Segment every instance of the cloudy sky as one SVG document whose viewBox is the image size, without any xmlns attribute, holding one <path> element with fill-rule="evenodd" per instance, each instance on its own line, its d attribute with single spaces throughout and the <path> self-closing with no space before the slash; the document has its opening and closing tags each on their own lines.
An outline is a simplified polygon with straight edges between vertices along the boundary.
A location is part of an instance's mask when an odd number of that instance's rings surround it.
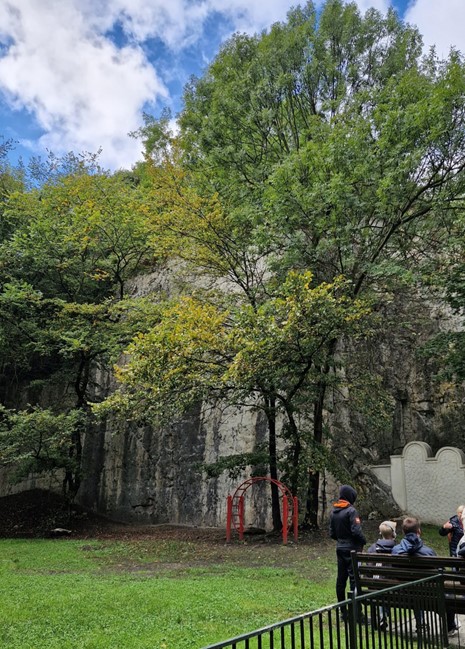
<svg viewBox="0 0 465 649">
<path fill-rule="evenodd" d="M 199 74 L 215 55 L 221 42 L 235 31 L 257 32 L 286 17 L 287 10 L 299 0 L 0 0 L 0 135 L 17 140 L 16 153 L 26 159 L 32 155 L 44 155 L 47 149 L 58 155 L 71 150 L 77 152 L 102 150 L 101 163 L 110 169 L 128 168 L 140 158 L 140 144 L 126 135 L 140 126 L 143 111 L 158 115 L 163 106 L 170 107 L 174 114 L 179 110 L 182 88 L 192 73 Z M 384 12 L 392 3 L 404 19 L 418 26 L 426 45 L 436 44 L 439 54 L 446 56 L 452 44 L 465 52 L 465 0 L 356 0 L 362 11 L 372 5 Z"/>
</svg>

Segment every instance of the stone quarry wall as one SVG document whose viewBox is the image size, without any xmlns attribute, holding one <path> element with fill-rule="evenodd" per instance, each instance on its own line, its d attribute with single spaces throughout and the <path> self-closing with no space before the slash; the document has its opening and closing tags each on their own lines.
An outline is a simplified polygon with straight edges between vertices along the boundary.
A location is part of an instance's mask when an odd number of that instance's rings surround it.
<svg viewBox="0 0 465 649">
<path fill-rule="evenodd" d="M 368 466 L 377 465 L 373 473 L 392 490 L 401 508 L 427 521 L 439 522 L 448 518 L 460 502 L 462 466 L 458 453 L 447 448 L 435 455 L 442 447 L 465 448 L 465 402 L 461 390 L 442 385 L 433 379 L 436 369 L 430 359 L 418 353 L 424 342 L 439 331 L 457 326 L 450 313 L 418 296 L 408 296 L 382 315 L 388 321 L 398 323 L 395 334 L 381 335 L 351 350 L 352 354 L 364 354 L 378 374 L 390 400 L 389 411 L 390 425 L 380 433 L 361 415 L 354 410 L 350 389 L 328 391 L 327 404 L 332 443 L 345 463 L 351 482 L 364 486 L 365 501 L 371 492 Z M 98 430 L 88 431 L 84 440 L 83 459 L 84 479 L 77 498 L 82 504 L 115 519 L 148 523 L 172 523 L 205 526 L 224 526 L 226 522 L 226 499 L 251 473 L 248 469 L 232 478 L 225 473 L 209 479 L 200 467 L 224 456 L 254 451 L 265 439 L 267 427 L 258 413 L 229 409 L 212 413 L 201 404 L 181 421 L 163 429 L 137 428 L 129 423 L 122 428 L 110 420 Z M 271 527 L 271 499 L 268 485 L 261 483 L 248 490 L 246 501 L 246 524 L 267 528 Z M 150 291 L 169 290 L 172 279 L 169 273 L 146 275 L 134 284 L 133 296 L 142 295 Z M 328 510 L 328 504 L 336 494 L 336 485 L 330 476 L 323 476 L 320 506 L 322 519 Z M 0 494 L 37 485 L 37 475 L 13 488 L 0 475 Z M 107 393 L 113 389 L 112 376 L 97 372 L 95 376 L 100 393 Z M 404 469 L 411 469 L 405 482 L 405 496 L 399 496 L 400 484 L 396 471 L 399 456 Z M 445 459 L 455 469 L 449 473 L 442 468 L 431 478 L 432 465 L 443 467 Z M 413 493 L 424 494 L 426 489 L 430 495 L 424 496 L 424 506 Z M 417 461 L 424 468 L 420 471 L 413 468 Z M 373 509 L 367 502 L 367 513 Z"/>
<path fill-rule="evenodd" d="M 141 429 L 131 426 L 120 432 L 114 430 L 111 425 L 85 438 L 84 449 L 85 476 L 79 493 L 79 501 L 84 505 L 116 519 L 152 523 L 167 523 L 217 527 L 226 526 L 227 495 L 233 493 L 239 484 L 250 476 L 250 471 L 241 472 L 237 477 L 231 478 L 224 474 L 219 477 L 209 478 L 202 469 L 202 464 L 211 464 L 223 456 L 252 451 L 263 439 L 265 432 L 264 424 L 256 413 L 231 410 L 206 416 L 200 407 L 183 421 L 161 430 L 155 430 L 149 427 Z M 271 503 L 269 490 L 258 485 L 248 492 L 246 500 L 246 524 L 265 528 L 270 526 Z"/>
<path fill-rule="evenodd" d="M 82 503 L 110 516 L 129 521 L 224 526 L 226 522 L 226 499 L 251 473 L 247 470 L 231 479 L 225 472 L 217 478 L 208 478 L 199 467 L 204 463 L 212 463 L 224 456 L 254 451 L 265 440 L 266 427 L 258 414 L 230 409 L 214 413 L 200 407 L 182 421 L 162 430 L 137 429 L 129 425 L 119 432 L 109 421 L 105 428 L 87 436 L 84 447 L 85 478 L 79 496 Z M 333 443 L 342 457 L 346 457 L 350 480 L 360 485 L 366 514 L 375 510 L 379 492 L 371 490 L 368 466 L 386 466 L 394 455 L 403 457 L 404 448 L 410 449 L 402 464 L 407 467 L 410 455 L 417 446 L 408 444 L 420 439 L 436 453 L 443 446 L 465 447 L 463 401 L 455 390 L 449 394 L 433 378 L 435 370 L 429 359 L 417 354 L 423 342 L 439 331 L 450 326 L 450 314 L 430 307 L 424 300 L 409 300 L 405 309 L 415 309 L 417 325 L 400 329 L 396 338 L 380 338 L 367 344 L 362 353 L 371 354 L 376 368 L 390 397 L 390 429 L 377 436 L 361 417 L 351 409 L 351 390 L 328 392 L 328 405 Z M 443 494 L 435 509 L 428 511 L 405 499 L 396 500 L 402 510 L 418 514 L 423 520 L 434 522 L 445 520 L 456 510 L 456 490 L 445 472 L 440 472 L 435 479 L 435 492 Z M 260 527 L 271 527 L 271 503 L 268 485 L 257 485 L 246 493 L 246 523 Z M 329 510 L 329 503 L 336 494 L 336 485 L 330 475 L 323 475 L 320 499 L 321 519 Z M 425 482 L 421 472 L 412 470 L 407 487 L 413 493 L 422 492 Z M 385 480 L 386 468 L 377 469 L 373 472 L 398 498 L 397 479 Z M 108 377 L 101 376 L 100 382 L 104 391 L 111 390 Z M 370 493 L 376 493 L 372 503 L 369 499 Z M 407 315 L 395 314 L 401 321 Z M 449 451 L 442 451 L 442 457 L 446 457 Z M 360 348 L 351 353 L 361 353 Z"/>
</svg>

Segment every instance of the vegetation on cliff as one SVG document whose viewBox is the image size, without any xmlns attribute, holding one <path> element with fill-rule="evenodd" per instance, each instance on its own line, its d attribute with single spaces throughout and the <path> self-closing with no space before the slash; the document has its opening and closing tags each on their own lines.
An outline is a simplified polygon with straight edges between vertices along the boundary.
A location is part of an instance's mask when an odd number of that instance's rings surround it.
<svg viewBox="0 0 465 649">
<path fill-rule="evenodd" d="M 108 173 L 72 155 L 57 173 L 56 166 L 31 187 L 27 172 L 3 168 L 0 258 L 0 351 L 4 404 L 0 426 L 0 458 L 4 463 L 22 459 L 24 468 L 65 468 L 65 485 L 71 496 L 79 489 L 82 433 L 94 426 L 90 404 L 100 400 L 92 381 L 96 369 L 110 367 L 124 351 L 130 355 L 116 373 L 122 386 L 96 409 L 156 423 L 171 422 L 196 402 L 258 409 L 267 427 L 267 446 L 236 461 L 265 466 L 273 478 L 281 474 L 306 502 L 305 521 L 316 525 L 320 470 L 327 468 L 342 475 L 359 451 L 355 443 L 347 459 L 329 439 L 330 395 L 339 392 L 361 416 L 368 435 L 379 436 L 390 421 L 389 400 L 383 395 L 378 367 L 353 351 L 355 342 L 387 327 L 384 310 L 405 287 L 440 284 L 440 277 L 454 264 L 448 287 L 452 300 L 460 296 L 465 176 L 465 63 L 457 51 L 440 61 L 433 52 L 423 57 L 418 31 L 400 21 L 392 10 L 385 16 L 372 9 L 362 16 L 354 4 L 328 0 L 319 13 L 311 2 L 290 11 L 287 21 L 257 36 L 235 35 L 227 42 L 201 78 L 192 80 L 186 90 L 177 135 L 170 132 L 168 114 L 157 120 L 149 116 L 138 134 L 146 149 L 145 161 L 130 172 Z M 167 263 L 176 273 L 171 294 L 130 299 L 127 280 L 148 268 L 160 268 Z M 273 526 L 280 527 L 278 493 L 273 490 Z M 53 403 L 43 404 L 44 387 L 60 395 Z M 19 404 L 14 380 L 28 396 Z M 61 416 L 58 435 L 50 420 Z"/>
</svg>

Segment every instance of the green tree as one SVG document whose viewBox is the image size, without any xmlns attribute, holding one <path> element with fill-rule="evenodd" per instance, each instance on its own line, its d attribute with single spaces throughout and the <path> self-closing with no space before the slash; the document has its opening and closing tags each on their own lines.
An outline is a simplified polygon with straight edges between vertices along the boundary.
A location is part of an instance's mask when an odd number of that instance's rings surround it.
<svg viewBox="0 0 465 649">
<path fill-rule="evenodd" d="M 12 230 L 0 245 L 0 355 L 2 366 L 2 401 L 9 407 L 7 432 L 1 439 L 6 444 L 9 430 L 13 441 L 17 430 L 24 447 L 27 429 L 31 434 L 31 455 L 39 466 L 58 439 L 60 450 L 53 455 L 56 463 L 60 457 L 65 471 L 64 489 L 71 498 L 77 493 L 81 480 L 82 433 L 93 428 L 88 402 L 95 397 L 93 374 L 98 368 L 111 366 L 150 310 L 128 298 L 126 288 L 128 279 L 154 261 L 150 242 L 152 230 L 148 206 L 142 191 L 123 174 L 112 175 L 81 169 L 73 175 L 59 175 L 40 187 L 11 193 L 4 209 Z M 48 443 L 36 448 L 36 422 L 45 427 L 55 413 L 57 427 L 63 423 L 68 446 L 64 453 L 61 434 L 58 438 L 51 431 Z M 3 446 L 3 455 L 11 460 L 13 453 Z M 26 461 L 28 455 L 24 453 L 17 458 Z"/>
<path fill-rule="evenodd" d="M 290 272 L 283 284 L 269 285 L 269 297 L 258 306 L 244 303 L 224 309 L 195 297 L 183 297 L 166 306 L 160 313 L 160 321 L 145 334 L 138 335 L 127 350 L 129 361 L 116 372 L 124 386 L 96 409 L 101 412 L 118 411 L 124 414 L 163 423 L 171 421 L 199 401 L 245 407 L 263 412 L 268 426 L 268 459 L 271 476 L 277 480 L 279 421 L 284 419 L 292 460 L 289 464 L 288 480 L 293 491 L 297 492 L 301 456 L 314 450 L 309 439 L 302 434 L 308 415 L 308 396 L 315 388 L 315 368 L 326 362 L 327 338 L 357 333 L 370 310 L 362 302 L 347 297 L 347 284 L 339 277 L 331 284 L 321 284 L 312 288 L 312 275 L 308 272 L 300 273 Z M 278 500 L 273 503 L 273 521 L 275 529 L 281 528 Z"/>
<path fill-rule="evenodd" d="M 452 404 L 458 409 L 462 407 L 463 401 L 463 391 L 465 376 L 465 335 L 463 329 L 463 321 L 465 302 L 465 261 L 464 257 L 465 243 L 463 232 L 463 216 L 457 222 L 457 227 L 451 231 L 449 239 L 443 249 L 441 258 L 433 265 L 432 272 L 427 275 L 427 279 L 434 292 L 436 301 L 449 315 L 449 324 L 427 342 L 418 353 L 430 364 L 435 380 L 436 392 L 446 406 Z M 448 427 L 448 443 L 460 446 L 464 443 L 463 426 L 459 416 L 457 425 Z"/>
<path fill-rule="evenodd" d="M 192 249 L 203 250 L 196 268 L 217 278 L 223 273 L 246 302 L 258 306 L 267 301 L 267 278 L 285 279 L 290 269 L 311 269 L 317 285 L 342 275 L 348 280 L 353 300 L 364 294 L 381 305 L 387 294 L 390 300 L 399 283 L 408 282 L 424 257 L 438 252 L 462 204 L 465 159 L 463 98 L 465 89 L 464 64 L 454 51 L 446 61 L 439 61 L 433 53 L 422 60 L 419 32 L 400 21 L 392 10 L 385 16 L 371 9 L 362 17 L 355 4 L 328 0 L 318 16 L 313 3 L 291 11 L 286 22 L 274 25 L 270 32 L 256 36 L 235 35 L 224 47 L 202 77 L 191 82 L 186 91 L 178 142 L 187 180 L 207 204 L 208 200 L 222 207 L 227 227 L 209 237 L 199 239 L 199 232 L 208 221 L 204 210 L 192 210 L 189 223 L 197 218 L 198 227 L 186 228 L 184 239 Z M 314 443 L 324 442 L 324 410 L 327 388 L 337 365 L 341 339 L 336 335 L 325 338 L 326 354 L 318 367 L 318 388 L 311 393 Z M 317 469 L 311 475 L 308 521 L 315 525 L 319 478 Z M 166 205 L 159 208 L 173 214 L 176 210 Z M 158 170 L 160 160 L 149 151 Z"/>
</svg>

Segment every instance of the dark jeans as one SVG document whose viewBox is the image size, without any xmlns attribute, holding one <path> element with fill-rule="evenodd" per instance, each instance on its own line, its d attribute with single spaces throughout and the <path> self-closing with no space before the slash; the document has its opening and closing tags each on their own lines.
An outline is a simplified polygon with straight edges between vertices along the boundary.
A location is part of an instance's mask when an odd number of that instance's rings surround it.
<svg viewBox="0 0 465 649">
<path fill-rule="evenodd" d="M 348 579 L 350 583 L 350 589 L 355 591 L 355 580 L 352 567 L 351 554 L 351 549 L 336 548 L 337 562 L 337 571 L 336 590 L 337 600 L 342 601 L 346 599 L 346 586 Z"/>
</svg>

